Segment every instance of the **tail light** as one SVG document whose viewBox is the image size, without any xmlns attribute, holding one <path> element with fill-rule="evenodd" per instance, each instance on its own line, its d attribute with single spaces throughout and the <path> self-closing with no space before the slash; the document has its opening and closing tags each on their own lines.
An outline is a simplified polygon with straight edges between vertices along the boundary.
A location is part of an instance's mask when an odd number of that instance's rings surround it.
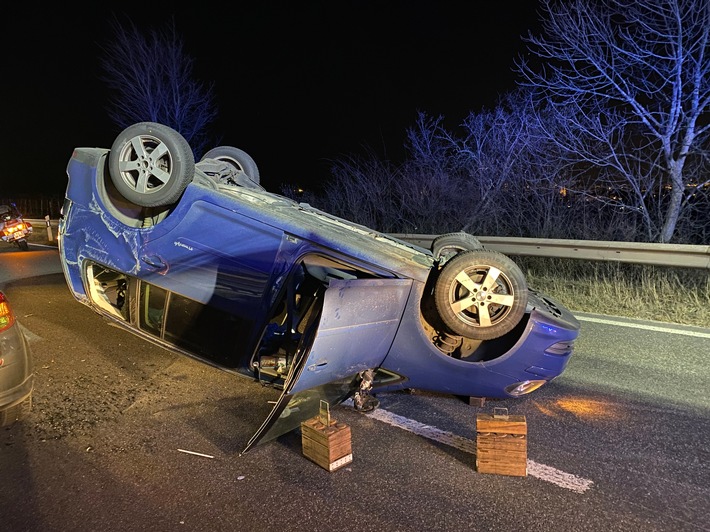
<svg viewBox="0 0 710 532">
<path fill-rule="evenodd" d="M 0 293 L 0 332 L 5 330 L 12 326 L 15 322 L 15 318 L 14 314 L 11 309 L 6 297 L 1 291 Z"/>
<path fill-rule="evenodd" d="M 16 232 L 25 230 L 28 226 L 28 223 L 23 221 L 24 222 L 19 222 L 12 224 L 5 224 L 4 230 L 3 232 L 8 235 L 11 235 Z"/>
</svg>

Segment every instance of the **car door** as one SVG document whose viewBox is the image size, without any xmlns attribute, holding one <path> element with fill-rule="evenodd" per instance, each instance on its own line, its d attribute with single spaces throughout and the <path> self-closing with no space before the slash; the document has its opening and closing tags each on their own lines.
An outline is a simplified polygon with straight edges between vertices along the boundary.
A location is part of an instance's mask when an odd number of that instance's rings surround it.
<svg viewBox="0 0 710 532">
<path fill-rule="evenodd" d="M 322 401 L 334 406 L 348 398 L 355 390 L 356 377 L 359 372 L 379 366 L 387 355 L 396 335 L 413 282 L 407 279 L 351 279 L 347 280 L 332 280 L 324 294 L 324 300 L 320 312 L 306 329 L 281 395 L 264 422 L 248 443 L 244 452 L 261 442 L 268 441 L 299 427 L 300 423 L 317 415 Z"/>
<path fill-rule="evenodd" d="M 198 199 L 190 202 L 173 215 L 173 220 L 162 222 L 150 235 L 143 239 L 137 254 L 138 275 L 142 280 L 181 296 L 184 300 L 179 311 L 171 313 L 174 329 L 182 331 L 196 329 L 188 350 L 193 352 L 216 337 L 230 333 L 239 338 L 227 359 L 213 360 L 222 366 L 236 367 L 250 354 L 257 339 L 268 308 L 266 295 L 271 291 L 270 282 L 276 258 L 284 237 L 283 231 L 205 200 Z M 230 323 L 214 318 L 207 309 L 232 318 Z M 173 296 L 171 300 L 174 307 L 179 297 Z M 183 323 L 174 322 L 181 315 Z M 188 308 L 188 302 L 195 308 Z"/>
</svg>

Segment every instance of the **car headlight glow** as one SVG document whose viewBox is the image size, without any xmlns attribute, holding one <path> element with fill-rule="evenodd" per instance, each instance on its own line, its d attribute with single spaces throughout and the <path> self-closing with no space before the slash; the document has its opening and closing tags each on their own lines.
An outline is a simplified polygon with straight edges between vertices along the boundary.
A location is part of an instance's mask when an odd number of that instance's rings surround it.
<svg viewBox="0 0 710 532">
<path fill-rule="evenodd" d="M 549 381 L 543 380 L 525 380 L 527 381 L 518 382 L 510 385 L 505 388 L 506 393 L 512 396 L 517 397 L 527 394 L 539 388 Z"/>
</svg>

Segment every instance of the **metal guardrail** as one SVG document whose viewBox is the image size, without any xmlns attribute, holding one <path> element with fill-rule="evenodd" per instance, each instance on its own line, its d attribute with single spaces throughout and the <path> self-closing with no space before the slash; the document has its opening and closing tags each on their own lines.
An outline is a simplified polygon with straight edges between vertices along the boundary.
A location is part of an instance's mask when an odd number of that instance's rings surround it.
<svg viewBox="0 0 710 532">
<path fill-rule="evenodd" d="M 496 237 L 476 236 L 485 249 L 495 250 L 508 255 L 535 256 L 557 258 L 620 262 L 687 268 L 710 269 L 710 246 L 627 242 L 580 240 L 524 238 L 514 237 Z M 433 240 L 439 235 L 391 234 L 396 238 L 429 249 Z"/>
</svg>

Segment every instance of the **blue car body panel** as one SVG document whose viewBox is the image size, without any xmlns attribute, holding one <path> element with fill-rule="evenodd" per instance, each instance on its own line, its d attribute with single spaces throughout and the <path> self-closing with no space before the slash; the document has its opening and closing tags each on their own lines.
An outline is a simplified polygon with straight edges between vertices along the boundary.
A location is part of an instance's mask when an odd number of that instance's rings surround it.
<svg viewBox="0 0 710 532">
<path fill-rule="evenodd" d="M 506 386 L 528 379 L 539 379 L 550 380 L 562 374 L 571 354 L 571 349 L 560 354 L 554 354 L 547 351 L 551 346 L 574 340 L 578 334 L 565 320 L 573 319 L 570 314 L 561 319 L 559 329 L 550 328 L 554 317 L 546 316 L 543 322 L 537 321 L 541 317 L 538 310 L 533 309 L 523 325 L 525 330 L 516 343 L 494 359 L 475 362 L 453 358 L 445 355 L 429 343 L 415 317 L 418 312 L 419 302 L 412 301 L 408 306 L 401 328 L 389 353 L 381 366 L 387 370 L 408 376 L 406 382 L 388 386 L 387 390 L 406 388 L 431 389 L 433 382 L 436 391 L 458 395 L 497 398 L 510 397 L 505 391 Z M 418 356 L 411 356 L 414 351 Z"/>
<path fill-rule="evenodd" d="M 405 305 L 413 282 L 406 279 L 359 279 L 331 282 L 326 294 L 317 336 L 311 348 L 302 373 L 291 391 L 296 392 L 322 385 L 351 376 L 370 368 L 380 367 L 390 350 L 401 321 Z"/>
</svg>

